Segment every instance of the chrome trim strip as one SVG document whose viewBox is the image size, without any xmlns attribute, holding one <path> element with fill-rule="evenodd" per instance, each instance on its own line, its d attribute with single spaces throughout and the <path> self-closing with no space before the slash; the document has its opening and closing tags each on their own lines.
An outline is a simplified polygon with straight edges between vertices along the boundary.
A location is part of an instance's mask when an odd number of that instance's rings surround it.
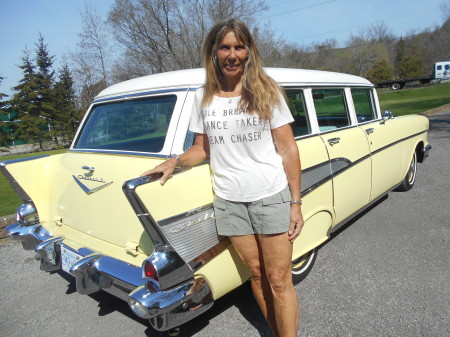
<svg viewBox="0 0 450 337">
<path fill-rule="evenodd" d="M 357 162 L 353 163 L 349 160 L 345 158 L 334 158 L 334 159 L 323 162 L 302 171 L 302 188 L 301 192 L 302 198 L 334 177 L 338 175 L 354 165 Z"/>
<path fill-rule="evenodd" d="M 319 133 L 317 135 L 321 136 L 326 135 L 328 135 L 332 133 L 341 131 L 342 130 L 346 130 L 356 128 L 360 126 L 356 125 L 349 125 L 347 126 L 338 128 L 330 130 L 323 131 L 319 131 Z"/>
<path fill-rule="evenodd" d="M 5 167 L 10 164 L 21 162 L 30 161 L 28 160 L 33 160 L 45 157 L 49 157 L 49 155 L 38 155 L 40 156 L 36 156 L 21 158 L 13 159 L 0 162 L 0 168 L 3 167 Z"/>
<path fill-rule="evenodd" d="M 192 91 L 196 91 L 197 89 L 198 88 L 185 87 L 187 88 L 168 89 L 160 90 L 156 90 L 136 93 L 123 95 L 104 98 L 94 99 L 92 103 L 94 104 L 96 103 L 110 101 L 120 99 L 126 99 L 134 97 L 150 95 L 158 94 L 171 93 L 177 92 Z"/>
<path fill-rule="evenodd" d="M 159 180 L 162 174 L 158 174 L 147 177 L 141 177 L 133 179 L 127 181 L 123 184 L 122 189 L 124 193 L 131 205 L 142 225 L 152 241 L 155 246 L 160 246 L 169 245 L 168 241 L 156 222 L 148 211 L 146 207 L 135 191 L 138 187 Z"/>
<path fill-rule="evenodd" d="M 371 154 L 370 153 L 360 158 L 353 162 L 350 166 L 353 166 L 358 164 L 363 161 L 368 159 L 371 158 Z"/>
<path fill-rule="evenodd" d="M 153 218 L 136 192 L 137 188 L 143 185 L 157 181 L 161 177 L 161 173 L 147 177 L 142 177 L 129 180 L 123 184 L 122 189 L 136 215 L 155 246 L 155 250 L 148 260 L 154 265 L 157 271 L 159 279 L 159 283 L 162 290 L 168 289 L 178 284 L 183 281 L 193 278 L 193 271 L 190 267 L 179 255 L 175 250 L 157 223 Z M 190 169 L 190 167 L 182 167 L 174 171 L 174 175 L 178 174 Z"/>
<path fill-rule="evenodd" d="M 362 213 L 382 199 L 387 196 L 389 192 L 393 190 L 399 186 L 399 184 L 396 184 L 395 186 L 389 189 L 363 207 L 337 224 L 331 228 L 328 234 L 334 233 L 335 232 L 350 221 L 355 218 Z"/>
<path fill-rule="evenodd" d="M 111 154 L 123 155 L 132 156 L 140 156 L 151 157 L 166 158 L 169 156 L 165 154 L 163 154 L 140 152 L 123 151 L 115 150 L 105 150 L 83 149 L 79 149 L 73 148 L 68 150 L 68 152 L 90 153 Z"/>
<path fill-rule="evenodd" d="M 428 130 L 425 130 L 423 131 L 410 136 L 404 138 L 389 144 L 371 153 L 371 155 L 374 155 L 388 148 L 396 145 L 402 142 L 420 135 L 428 132 Z"/>
<path fill-rule="evenodd" d="M 210 204 L 204 205 L 195 209 L 182 213 L 176 215 L 159 221 L 159 225 L 163 227 L 164 226 L 168 225 L 169 223 L 181 220 L 186 217 L 193 215 L 194 215 L 203 211 L 208 210 L 213 208 L 213 204 L 211 202 Z"/>
<path fill-rule="evenodd" d="M 309 133 L 311 134 L 303 135 L 295 136 L 294 138 L 296 142 L 299 141 L 316 136 L 320 136 L 320 134 L 318 133 Z"/>
<path fill-rule="evenodd" d="M 47 157 L 50 155 L 41 155 L 39 156 L 30 157 L 24 158 L 14 159 L 1 162 L 0 163 L 0 171 L 3 173 L 7 180 L 10 185 L 13 189 L 24 202 L 28 202 L 32 200 L 31 199 L 28 195 L 18 183 L 7 169 L 6 167 L 7 165 L 26 161 L 33 160 L 45 157 Z"/>
<path fill-rule="evenodd" d="M 283 84 L 283 82 L 280 82 L 283 89 L 306 89 L 312 87 L 323 87 L 324 89 L 332 87 L 347 88 L 374 88 L 374 85 L 372 84 L 357 83 L 353 84 L 343 83 L 316 83 L 318 84 L 310 83 L 306 83 L 302 85 L 288 84 Z"/>
</svg>

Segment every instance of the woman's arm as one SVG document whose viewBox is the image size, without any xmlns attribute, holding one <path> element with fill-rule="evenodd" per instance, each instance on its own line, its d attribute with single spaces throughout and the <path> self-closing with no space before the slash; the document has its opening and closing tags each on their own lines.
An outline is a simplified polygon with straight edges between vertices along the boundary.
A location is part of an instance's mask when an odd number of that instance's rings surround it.
<svg viewBox="0 0 450 337">
<path fill-rule="evenodd" d="M 277 150 L 282 158 L 283 165 L 287 178 L 291 194 L 291 199 L 298 202 L 301 198 L 300 185 L 301 187 L 301 163 L 298 148 L 293 135 L 291 126 L 287 124 L 272 130 L 272 134 Z M 293 242 L 300 233 L 304 223 L 301 208 L 301 204 L 291 204 L 291 212 L 290 217 L 291 221 L 288 233 L 290 242 Z"/>
<path fill-rule="evenodd" d="M 160 180 L 161 185 L 164 185 L 171 175 L 175 169 L 177 164 L 180 166 L 192 166 L 206 160 L 209 155 L 209 145 L 208 140 L 206 134 L 198 134 L 197 132 L 194 145 L 185 152 L 178 157 L 178 163 L 175 157 L 170 158 L 163 163 L 157 166 L 152 169 L 141 174 L 140 176 L 149 176 L 155 173 L 161 173 L 163 174 Z"/>
</svg>

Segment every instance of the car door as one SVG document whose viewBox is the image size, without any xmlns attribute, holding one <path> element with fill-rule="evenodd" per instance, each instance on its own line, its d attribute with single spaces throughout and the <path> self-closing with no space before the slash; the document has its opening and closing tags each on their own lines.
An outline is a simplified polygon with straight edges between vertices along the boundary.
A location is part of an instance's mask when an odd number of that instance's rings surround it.
<svg viewBox="0 0 450 337">
<path fill-rule="evenodd" d="M 393 187 L 400 179 L 402 168 L 402 157 L 403 153 L 401 144 L 397 142 L 401 137 L 402 130 L 398 128 L 398 124 L 396 120 L 384 120 L 379 117 L 376 111 L 376 98 L 372 88 L 352 88 L 351 93 L 356 114 L 359 125 L 366 135 L 370 148 L 372 167 L 372 185 L 370 199 L 375 199 L 379 196 Z"/>
<path fill-rule="evenodd" d="M 366 135 L 363 130 L 352 123 L 344 89 L 339 88 L 312 89 L 312 96 L 316 113 L 318 127 L 321 133 L 321 137 L 328 151 L 330 169 L 333 175 L 333 201 L 336 219 L 335 223 L 338 224 L 367 204 L 370 198 L 371 182 L 371 172 L 370 151 Z"/>
</svg>

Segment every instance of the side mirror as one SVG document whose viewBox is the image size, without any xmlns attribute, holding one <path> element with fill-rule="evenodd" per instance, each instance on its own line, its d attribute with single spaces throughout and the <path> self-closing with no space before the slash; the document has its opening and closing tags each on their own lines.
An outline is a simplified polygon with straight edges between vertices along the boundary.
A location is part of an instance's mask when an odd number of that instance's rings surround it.
<svg viewBox="0 0 450 337">
<path fill-rule="evenodd" d="M 385 110 L 383 114 L 383 119 L 393 119 L 394 117 L 393 113 L 389 110 Z"/>
<path fill-rule="evenodd" d="M 385 121 L 389 119 L 393 119 L 394 117 L 393 113 L 389 110 L 385 110 L 387 111 L 384 111 L 383 116 L 383 120 Z"/>
</svg>

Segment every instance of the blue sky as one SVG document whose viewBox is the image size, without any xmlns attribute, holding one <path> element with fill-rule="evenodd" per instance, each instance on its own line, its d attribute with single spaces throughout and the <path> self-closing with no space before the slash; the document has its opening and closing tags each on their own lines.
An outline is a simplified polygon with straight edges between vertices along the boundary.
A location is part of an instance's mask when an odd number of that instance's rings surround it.
<svg viewBox="0 0 450 337">
<path fill-rule="evenodd" d="M 286 41 L 308 46 L 334 37 L 342 47 L 351 33 L 356 34 L 372 23 L 384 22 L 395 36 L 403 36 L 442 24 L 443 16 L 440 7 L 444 2 L 450 4 L 450 0 L 283 0 L 265 0 L 271 9 L 259 17 L 260 23 L 268 23 L 278 36 L 283 37 Z M 100 15 L 106 15 L 115 0 L 0 0 L 0 13 L 2 13 L 2 22 L 0 38 L 0 73 L 5 79 L 0 86 L 0 92 L 11 94 L 10 88 L 18 84 L 22 74 L 17 65 L 21 63 L 24 48 L 30 50 L 33 57 L 36 43 L 41 32 L 51 55 L 56 55 L 56 69 L 64 56 L 75 50 L 81 28 L 81 12 L 86 4 L 93 6 Z"/>
</svg>

